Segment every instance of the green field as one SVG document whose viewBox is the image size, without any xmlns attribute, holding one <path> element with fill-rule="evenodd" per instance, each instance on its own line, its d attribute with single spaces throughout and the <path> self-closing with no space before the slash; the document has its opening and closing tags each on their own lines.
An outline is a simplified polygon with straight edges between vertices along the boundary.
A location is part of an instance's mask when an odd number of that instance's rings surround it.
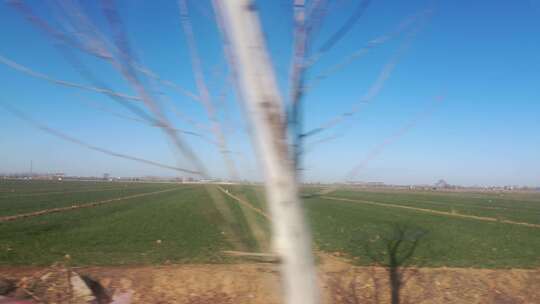
<svg viewBox="0 0 540 304">
<path fill-rule="evenodd" d="M 0 223 L 0 265 L 45 265 L 64 260 L 69 254 L 71 263 L 79 265 L 153 264 L 169 263 L 222 263 L 235 261 L 222 255 L 223 250 L 268 251 L 269 224 L 266 218 L 220 192 L 216 186 L 184 185 L 160 183 L 0 181 L 0 217 L 121 197 L 170 189 L 170 191 L 117 201 L 104 205 Z M 340 190 L 323 197 L 313 196 L 304 200 L 316 247 L 320 251 L 339 253 L 362 265 L 370 264 L 494 268 L 535 268 L 540 266 L 540 228 L 523 224 L 540 224 L 540 193 L 476 193 L 356 190 Z M 226 190 L 265 212 L 262 188 L 254 186 L 225 186 Z M 458 216 L 467 215 L 496 219 L 489 221 Z M 339 201 L 334 197 L 351 199 L 355 201 Z M 432 214 L 425 210 L 439 211 L 445 214 Z M 398 206 L 414 207 L 420 210 L 404 209 Z"/>
<path fill-rule="evenodd" d="M 336 250 L 345 252 L 352 257 L 356 257 L 359 264 L 369 264 L 374 261 L 388 263 L 391 254 L 389 248 L 399 242 L 399 247 L 395 255 L 399 259 L 405 259 L 404 264 L 423 266 L 482 267 L 538 267 L 540 263 L 540 228 L 527 227 L 520 225 L 483 221 L 446 215 L 432 214 L 414 210 L 316 198 L 307 201 L 308 211 L 316 240 L 322 250 Z M 478 206 L 461 206 L 471 194 L 461 194 L 456 197 L 452 194 L 435 194 L 429 193 L 408 195 L 403 193 L 341 192 L 334 195 L 378 202 L 391 202 L 396 205 L 412 206 L 424 209 L 455 211 L 486 216 Z M 535 223 L 540 215 L 537 208 L 535 220 L 530 211 L 524 211 L 521 220 L 530 219 L 530 223 Z M 427 205 L 421 198 L 440 203 L 440 205 Z M 514 218 L 519 211 L 508 213 L 508 217 Z M 534 206 L 534 202 L 527 203 L 520 200 L 520 203 Z M 498 213 L 499 218 L 504 218 L 504 214 Z M 453 197 L 459 205 L 455 207 Z M 411 257 L 404 258 L 412 251 Z M 471 204 L 475 201 L 471 195 Z M 417 202 L 412 197 L 418 197 Z"/>
</svg>

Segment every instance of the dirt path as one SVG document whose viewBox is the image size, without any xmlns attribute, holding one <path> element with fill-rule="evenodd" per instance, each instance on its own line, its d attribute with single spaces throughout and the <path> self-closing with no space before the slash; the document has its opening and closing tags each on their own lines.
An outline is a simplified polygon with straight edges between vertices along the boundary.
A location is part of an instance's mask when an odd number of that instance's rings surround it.
<svg viewBox="0 0 540 304">
<path fill-rule="evenodd" d="M 503 304 L 540 303 L 540 270 L 490 270 L 447 268 L 414 268 L 397 270 L 401 280 L 398 288 L 390 283 L 388 269 L 380 267 L 358 267 L 333 256 L 322 255 L 319 269 L 320 287 L 323 294 L 323 303 L 343 304 L 354 303 L 413 303 L 426 304 L 430 303 Z M 79 273 L 90 275 L 110 291 L 123 292 L 133 292 L 134 303 L 184 303 L 188 304 L 233 303 L 269 304 L 280 303 L 280 284 L 277 264 L 250 263 L 248 264 L 214 265 L 180 265 L 125 267 L 90 267 L 77 269 Z M 42 269 L 36 268 L 0 268 L 0 275 L 16 278 L 28 276 Z M 399 302 L 392 302 L 392 294 L 398 297 Z"/>
<path fill-rule="evenodd" d="M 218 189 L 228 196 L 232 198 L 238 202 L 239 203 L 251 210 L 261 215 L 267 219 L 267 220 L 271 221 L 271 218 L 263 211 L 255 207 L 250 203 L 246 201 L 224 189 L 220 186 L 217 186 Z"/>
<path fill-rule="evenodd" d="M 472 219 L 484 221 L 495 222 L 509 224 L 525 226 L 535 228 L 540 228 L 540 224 L 535 224 L 501 219 L 463 214 L 440 211 L 429 209 L 413 207 L 394 204 L 377 202 L 370 201 L 364 200 L 352 199 L 329 196 L 322 196 L 322 198 L 333 200 L 343 201 L 381 206 L 385 207 L 398 208 L 435 214 L 453 217 L 456 217 Z"/>
<path fill-rule="evenodd" d="M 20 214 L 9 216 L 0 217 L 0 223 L 5 222 L 13 221 L 21 219 L 45 215 L 47 214 L 63 212 L 86 208 L 91 208 L 110 203 L 131 199 L 136 198 L 168 192 L 180 189 L 176 187 L 174 188 L 132 195 L 110 199 L 93 202 L 84 204 L 68 206 L 69 207 L 63 207 L 47 209 L 33 212 Z"/>
</svg>

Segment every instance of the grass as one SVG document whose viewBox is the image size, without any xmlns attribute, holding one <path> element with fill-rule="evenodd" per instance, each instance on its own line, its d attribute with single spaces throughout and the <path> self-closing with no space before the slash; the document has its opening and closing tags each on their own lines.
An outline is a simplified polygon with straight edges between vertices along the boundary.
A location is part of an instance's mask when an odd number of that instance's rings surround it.
<svg viewBox="0 0 540 304">
<path fill-rule="evenodd" d="M 406 265 L 492 268 L 509 268 L 513 267 L 526 268 L 540 266 L 539 254 L 540 250 L 540 229 L 513 225 L 436 215 L 407 210 L 316 198 L 309 200 L 306 204 L 315 240 L 321 250 L 342 252 L 353 258 L 357 264 L 366 265 L 377 263 L 388 263 L 392 255 L 407 256 L 413 246 L 412 255 L 401 263 Z M 402 248 L 398 248 L 397 252 L 392 252 L 388 248 L 400 240 Z M 403 236 L 398 232 L 405 230 Z"/>
<path fill-rule="evenodd" d="M 189 262 L 218 262 L 222 260 L 220 250 L 231 248 L 220 231 L 221 217 L 202 188 L 180 187 L 178 191 L 173 191 L 124 201 L 94 208 L 55 214 L 7 223 L 0 224 L 0 263 L 12 265 L 46 265 L 63 259 L 68 253 L 74 265 L 93 265 L 146 264 L 164 263 L 168 261 L 176 263 Z"/>
<path fill-rule="evenodd" d="M 497 222 L 489 222 L 403 209 L 327 199 L 314 196 L 305 200 L 306 213 L 310 223 L 316 247 L 320 250 L 328 252 L 338 252 L 351 258 L 358 265 L 389 264 L 392 259 L 398 259 L 402 265 L 490 268 L 540 268 L 540 228 L 535 228 Z M 536 224 L 540 222 L 540 193 L 490 193 L 374 190 L 341 190 L 328 195 L 338 197 L 449 212 Z M 256 207 L 265 209 L 264 203 L 260 201 L 261 195 L 249 194 L 259 190 L 252 187 L 247 189 L 237 188 L 233 191 L 243 192 L 248 196 Z M 304 189 L 307 194 L 314 194 L 314 189 Z"/>
<path fill-rule="evenodd" d="M 40 187 L 41 191 L 33 191 L 34 186 L 24 181 L 24 185 L 18 185 L 16 192 L 0 192 L 0 216 L 6 216 L 30 212 L 52 208 L 83 204 L 102 200 L 161 190 L 171 188 L 171 184 L 136 184 L 120 183 L 116 184 L 104 183 L 92 183 L 94 185 L 84 186 L 76 182 L 72 185 L 68 182 L 60 183 L 56 182 L 40 182 L 34 187 Z M 51 189 L 43 188 L 50 185 Z"/>
<path fill-rule="evenodd" d="M 224 250 L 262 251 L 269 245 L 260 243 L 260 234 L 265 234 L 268 242 L 269 224 L 264 217 L 240 205 L 228 196 L 223 196 L 223 205 L 214 203 L 204 187 L 199 185 L 184 185 L 136 183 L 22 182 L 0 183 L 0 216 L 140 193 L 152 192 L 173 187 L 177 190 L 117 202 L 94 208 L 65 212 L 0 224 L 0 265 L 46 265 L 61 260 L 68 253 L 74 265 L 96 265 L 230 262 L 220 253 Z M 343 253 L 359 265 L 380 264 L 386 265 L 397 261 L 401 265 L 491 268 L 540 268 L 540 228 L 454 217 L 397 208 L 334 200 L 314 196 L 305 200 L 306 210 L 317 250 Z M 330 194 L 333 196 L 435 210 L 540 224 L 540 193 L 453 193 L 409 191 L 369 191 L 343 190 Z M 263 189 L 258 186 L 226 186 L 228 190 L 250 202 L 257 208 L 266 211 Z M 222 213 L 225 205 L 228 214 Z"/>
<path fill-rule="evenodd" d="M 483 193 L 437 192 L 403 191 L 383 191 L 379 192 L 369 191 L 340 191 L 332 195 L 342 197 L 351 198 L 402 205 L 463 214 L 489 217 L 536 224 L 540 224 L 540 194 L 535 195 L 527 193 Z"/>
</svg>

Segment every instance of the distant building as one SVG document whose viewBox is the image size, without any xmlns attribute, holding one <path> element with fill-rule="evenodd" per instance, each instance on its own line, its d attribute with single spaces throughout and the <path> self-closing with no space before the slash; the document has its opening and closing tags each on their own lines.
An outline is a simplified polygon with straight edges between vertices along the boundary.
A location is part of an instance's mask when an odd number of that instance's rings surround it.
<svg viewBox="0 0 540 304">
<path fill-rule="evenodd" d="M 65 173 L 56 173 L 52 174 L 53 179 L 55 180 L 62 181 L 64 179 L 65 175 Z"/>
<path fill-rule="evenodd" d="M 444 179 L 440 179 L 437 183 L 434 184 L 435 188 L 440 189 L 445 189 L 450 188 L 450 186 Z"/>
</svg>

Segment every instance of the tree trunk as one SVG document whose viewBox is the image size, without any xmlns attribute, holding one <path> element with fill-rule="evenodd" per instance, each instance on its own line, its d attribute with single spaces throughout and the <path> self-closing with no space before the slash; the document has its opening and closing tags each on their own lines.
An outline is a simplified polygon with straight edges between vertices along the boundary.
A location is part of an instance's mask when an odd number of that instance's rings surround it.
<svg viewBox="0 0 540 304">
<path fill-rule="evenodd" d="M 274 249 L 282 262 L 281 266 L 285 303 L 292 304 L 304 303 L 309 304 L 319 303 L 319 294 L 312 252 L 310 233 L 305 221 L 301 202 L 299 198 L 297 181 L 294 167 L 286 138 L 286 124 L 283 106 L 267 52 L 254 3 L 249 0 L 215 0 L 216 13 L 221 17 L 220 22 L 231 47 L 232 66 L 235 70 L 238 87 L 248 116 L 253 127 L 251 134 L 265 178 L 266 196 L 273 222 L 272 229 Z"/>
</svg>

